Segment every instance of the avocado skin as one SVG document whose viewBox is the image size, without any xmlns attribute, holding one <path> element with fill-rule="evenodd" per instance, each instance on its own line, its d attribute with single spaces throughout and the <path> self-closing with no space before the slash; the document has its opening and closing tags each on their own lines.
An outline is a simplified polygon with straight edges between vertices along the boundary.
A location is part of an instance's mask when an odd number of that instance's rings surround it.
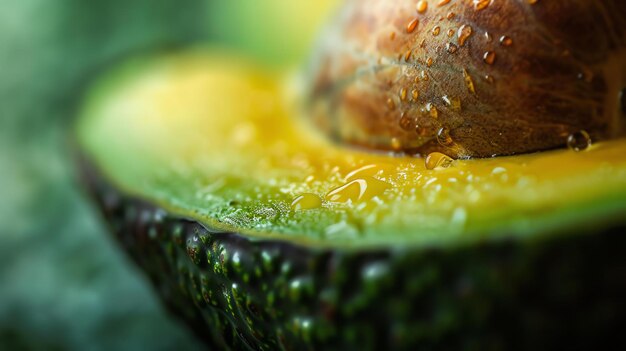
<svg viewBox="0 0 626 351">
<path fill-rule="evenodd" d="M 486 241 L 478 245 L 449 248 L 389 248 L 365 251 L 313 248 L 282 241 L 257 240 L 235 233 L 217 232 L 193 220 L 179 217 L 143 200 L 118 191 L 92 167 L 83 162 L 84 182 L 118 241 L 147 275 L 172 313 L 182 318 L 211 349 L 259 350 L 536 350 L 622 348 L 626 343 L 622 335 L 626 319 L 626 223 L 608 224 L 594 232 L 584 231 L 538 240 L 517 241 L 513 240 Z"/>
</svg>

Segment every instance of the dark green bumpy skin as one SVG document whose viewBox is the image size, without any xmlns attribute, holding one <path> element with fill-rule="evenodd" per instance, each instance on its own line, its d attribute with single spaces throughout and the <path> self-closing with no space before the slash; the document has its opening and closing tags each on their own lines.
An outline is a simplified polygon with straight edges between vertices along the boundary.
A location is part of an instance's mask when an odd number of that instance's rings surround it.
<svg viewBox="0 0 626 351">
<path fill-rule="evenodd" d="M 121 194 L 92 170 L 87 170 L 85 179 L 114 234 L 131 256 L 146 272 L 171 310 L 187 322 L 211 349 L 268 350 L 522 350 L 601 349 L 603 345 L 612 345 L 612 349 L 624 349 L 626 321 L 626 226 L 622 224 L 598 228 L 598 232 L 556 236 L 544 241 L 501 241 L 448 249 L 404 248 L 357 251 L 307 248 L 286 242 L 254 240 L 234 233 L 215 232 L 199 223 L 171 215 L 153 205 Z"/>
</svg>

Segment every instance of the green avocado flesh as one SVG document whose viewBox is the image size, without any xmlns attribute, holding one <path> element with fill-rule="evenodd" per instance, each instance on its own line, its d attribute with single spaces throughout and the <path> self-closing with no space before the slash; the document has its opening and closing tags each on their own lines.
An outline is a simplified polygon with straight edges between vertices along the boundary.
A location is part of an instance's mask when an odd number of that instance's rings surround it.
<svg viewBox="0 0 626 351">
<path fill-rule="evenodd" d="M 307 246 L 357 249 L 398 245 L 417 246 L 451 246 L 506 237 L 539 238 L 568 232 L 575 228 L 593 232 L 617 222 L 626 211 L 626 140 L 594 143 L 588 150 L 577 152 L 566 149 L 520 156 L 455 161 L 447 168 L 427 169 L 423 158 L 368 153 L 335 145 L 314 132 L 302 116 L 306 114 L 298 100 L 300 84 L 288 74 L 267 70 L 209 50 L 198 50 L 187 53 L 135 59 L 105 75 L 88 94 L 78 120 L 77 134 L 80 148 L 106 179 L 122 192 L 148 201 L 176 215 L 198 221 L 211 228 L 243 234 L 250 238 L 280 239 Z M 304 195 L 307 200 L 293 206 L 294 199 Z"/>
</svg>

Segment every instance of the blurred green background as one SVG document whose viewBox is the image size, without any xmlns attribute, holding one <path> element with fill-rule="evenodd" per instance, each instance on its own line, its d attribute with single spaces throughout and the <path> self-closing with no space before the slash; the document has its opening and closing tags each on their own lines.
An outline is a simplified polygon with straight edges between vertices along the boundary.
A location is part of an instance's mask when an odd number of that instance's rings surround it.
<svg viewBox="0 0 626 351">
<path fill-rule="evenodd" d="M 76 179 L 71 146 L 71 123 L 82 93 L 98 72 L 125 57 L 152 51 L 175 50 L 194 45 L 206 44 L 224 47 L 276 67 L 297 65 L 310 49 L 318 24 L 338 0 L 286 0 L 252 1 L 171 0 L 97 1 L 69 0 L 0 0 L 0 350 L 26 349 L 71 350 L 202 349 L 200 345 L 184 327 L 166 313 L 140 272 L 135 268 L 107 234 L 97 213 L 86 199 Z"/>
</svg>

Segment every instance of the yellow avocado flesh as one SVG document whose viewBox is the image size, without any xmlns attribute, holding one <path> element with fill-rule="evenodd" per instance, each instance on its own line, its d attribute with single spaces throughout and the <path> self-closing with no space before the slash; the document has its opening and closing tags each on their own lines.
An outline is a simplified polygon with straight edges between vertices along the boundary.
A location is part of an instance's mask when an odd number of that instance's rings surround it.
<svg viewBox="0 0 626 351">
<path fill-rule="evenodd" d="M 90 160 L 112 184 L 125 194 L 145 199 L 177 215 L 194 219 L 216 229 L 241 233 L 252 238 L 285 240 L 308 246 L 359 248 L 397 246 L 445 246 L 512 237 L 530 239 L 578 231 L 592 232 L 621 219 L 626 212 L 626 140 L 596 143 L 581 153 L 566 149 L 519 156 L 455 161 L 447 168 L 427 169 L 423 158 L 369 153 L 336 145 L 319 135 L 303 118 L 305 105 L 297 103 L 298 89 L 289 75 L 265 70 L 231 57 L 205 49 L 186 53 L 136 59 L 107 74 L 90 91 L 79 116 L 77 131 L 79 145 Z"/>
</svg>

